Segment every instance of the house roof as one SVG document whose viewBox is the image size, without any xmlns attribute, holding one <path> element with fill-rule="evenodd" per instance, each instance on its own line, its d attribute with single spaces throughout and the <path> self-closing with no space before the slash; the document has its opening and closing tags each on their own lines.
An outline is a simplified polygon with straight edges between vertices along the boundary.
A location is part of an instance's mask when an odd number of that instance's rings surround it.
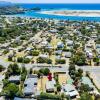
<svg viewBox="0 0 100 100">
<path fill-rule="evenodd" d="M 58 50 L 54 52 L 57 54 L 61 54 L 62 52 L 62 50 Z"/>
<path fill-rule="evenodd" d="M 65 93 L 67 94 L 65 95 L 70 95 L 71 97 L 74 96 L 78 95 L 78 93 L 74 86 L 70 84 L 67 84 L 61 87 L 63 88 Z"/>
<path fill-rule="evenodd" d="M 54 89 L 55 88 L 54 85 L 55 83 L 52 81 L 47 81 L 46 84 L 46 89 Z"/>
<path fill-rule="evenodd" d="M 91 87 L 94 87 L 93 83 L 91 81 L 88 77 L 82 77 L 82 82 L 83 84 L 87 84 Z"/>
<path fill-rule="evenodd" d="M 57 33 L 58 31 L 55 29 L 51 29 L 53 30 L 49 30 L 49 32 L 53 33 Z"/>
<path fill-rule="evenodd" d="M 35 85 L 33 84 L 37 83 L 38 79 L 37 77 L 27 76 L 30 77 L 26 79 L 24 83 L 26 85 L 27 85 L 24 89 L 24 93 L 34 93 L 34 92 L 36 89 Z"/>
<path fill-rule="evenodd" d="M 48 55 L 44 54 L 40 54 L 39 57 L 48 58 Z"/>
<path fill-rule="evenodd" d="M 66 43 L 67 41 L 67 45 L 73 45 L 73 41 L 71 40 L 67 40 Z"/>
<path fill-rule="evenodd" d="M 34 85 L 32 86 L 33 85 L 29 85 L 24 88 L 24 93 L 28 93 L 32 94 L 35 93 L 35 89 Z"/>
<path fill-rule="evenodd" d="M 72 53 L 71 55 L 71 52 L 66 52 L 63 54 L 67 57 L 71 57 Z"/>
<path fill-rule="evenodd" d="M 20 81 L 20 76 L 10 76 L 9 79 L 9 81 Z"/>
<path fill-rule="evenodd" d="M 100 44 L 96 44 L 96 48 L 100 48 Z"/>
<path fill-rule="evenodd" d="M 66 90 L 64 91 L 68 92 L 76 89 L 75 88 L 74 86 L 70 84 L 67 84 L 62 87 Z"/>
<path fill-rule="evenodd" d="M 15 97 L 14 100 L 35 100 L 37 99 L 29 98 L 21 98 Z"/>
<path fill-rule="evenodd" d="M 67 84 L 71 84 L 72 86 L 73 81 L 74 80 L 70 79 L 68 81 L 67 79 Z"/>
<path fill-rule="evenodd" d="M 36 78 L 27 78 L 24 83 L 25 84 L 30 85 L 34 85 L 34 83 L 37 83 L 38 79 Z"/>
</svg>

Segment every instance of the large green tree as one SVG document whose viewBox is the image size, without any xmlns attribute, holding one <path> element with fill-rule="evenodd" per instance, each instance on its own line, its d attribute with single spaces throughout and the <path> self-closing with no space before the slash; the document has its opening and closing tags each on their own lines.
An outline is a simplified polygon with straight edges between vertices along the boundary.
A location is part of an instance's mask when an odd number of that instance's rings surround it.
<svg viewBox="0 0 100 100">
<path fill-rule="evenodd" d="M 90 95 L 86 92 L 84 93 L 82 93 L 80 97 L 80 100 L 93 100 L 92 96 Z"/>
<path fill-rule="evenodd" d="M 4 87 L 3 92 L 5 96 L 6 94 L 6 97 L 13 98 L 15 95 L 16 97 L 16 95 L 19 90 L 18 86 L 16 84 L 12 83 L 8 84 L 6 84 L 8 85 Z"/>
</svg>

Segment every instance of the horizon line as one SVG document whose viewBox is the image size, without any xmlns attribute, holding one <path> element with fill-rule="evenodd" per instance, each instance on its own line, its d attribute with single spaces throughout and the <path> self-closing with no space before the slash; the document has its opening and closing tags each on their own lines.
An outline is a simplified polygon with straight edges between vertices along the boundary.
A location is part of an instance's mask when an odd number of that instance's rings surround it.
<svg viewBox="0 0 100 100">
<path fill-rule="evenodd" d="M 34 3 L 30 2 L 26 3 L 20 2 L 12 2 L 10 3 L 17 4 L 100 4 L 100 2 L 98 3 Z"/>
</svg>

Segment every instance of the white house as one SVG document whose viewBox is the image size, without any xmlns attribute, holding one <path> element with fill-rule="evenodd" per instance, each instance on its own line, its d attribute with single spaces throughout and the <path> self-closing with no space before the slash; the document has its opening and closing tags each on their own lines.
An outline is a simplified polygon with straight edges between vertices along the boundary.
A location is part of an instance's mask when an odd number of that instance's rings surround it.
<svg viewBox="0 0 100 100">
<path fill-rule="evenodd" d="M 20 76 L 10 76 L 8 80 L 10 81 L 8 82 L 16 83 L 20 83 Z"/>
<path fill-rule="evenodd" d="M 45 86 L 46 90 L 46 92 L 54 92 L 55 88 L 55 86 L 54 86 L 56 82 L 54 81 L 56 80 L 51 80 L 53 81 L 47 81 Z"/>
<path fill-rule="evenodd" d="M 73 46 L 74 42 L 71 40 L 67 40 L 66 43 L 67 46 Z"/>
<path fill-rule="evenodd" d="M 78 92 L 73 85 L 69 84 L 66 84 L 62 86 L 62 92 L 66 93 L 64 94 L 70 96 L 70 98 L 75 98 L 80 95 L 79 94 Z"/>
<path fill-rule="evenodd" d="M 57 45 L 58 48 L 63 48 L 64 46 L 65 45 L 61 42 L 58 42 Z"/>
<path fill-rule="evenodd" d="M 38 79 L 37 75 L 29 75 L 31 76 L 27 76 L 29 77 L 25 80 L 24 85 L 25 86 L 23 92 L 25 96 L 30 96 L 35 94 L 37 90 L 37 87 Z"/>
<path fill-rule="evenodd" d="M 42 41 L 41 44 L 41 46 L 47 46 L 48 44 L 48 42 L 46 41 Z"/>
<path fill-rule="evenodd" d="M 91 59 L 92 57 L 93 59 L 93 53 L 89 51 L 86 51 L 86 53 L 87 57 Z"/>
<path fill-rule="evenodd" d="M 44 54 L 40 54 L 39 57 L 44 58 L 48 58 L 48 55 Z"/>
</svg>

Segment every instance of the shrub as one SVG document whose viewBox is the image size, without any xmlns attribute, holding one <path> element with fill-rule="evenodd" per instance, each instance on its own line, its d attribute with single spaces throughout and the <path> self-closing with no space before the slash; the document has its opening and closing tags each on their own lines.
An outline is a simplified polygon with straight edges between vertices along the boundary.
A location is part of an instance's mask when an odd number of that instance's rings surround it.
<svg viewBox="0 0 100 100">
<path fill-rule="evenodd" d="M 65 59 L 59 59 L 61 60 L 56 60 L 56 63 L 59 64 L 65 64 L 66 63 Z"/>
<path fill-rule="evenodd" d="M 47 76 L 50 72 L 51 71 L 47 68 L 42 68 L 39 70 L 39 74 L 42 74 Z"/>
<path fill-rule="evenodd" d="M 61 86 L 62 85 L 58 84 L 55 86 L 57 87 L 57 91 L 60 92 L 61 90 Z"/>
<path fill-rule="evenodd" d="M 47 59 L 46 63 L 47 61 L 47 64 L 52 64 L 52 60 L 51 59 Z"/>
<path fill-rule="evenodd" d="M 3 51 L 3 54 L 6 54 L 10 51 L 7 49 Z"/>
<path fill-rule="evenodd" d="M 47 58 L 43 58 L 39 57 L 38 59 L 37 57 L 37 63 L 43 63 L 52 64 L 52 60 Z"/>
<path fill-rule="evenodd" d="M 19 66 L 15 63 L 14 64 L 10 64 L 8 67 L 7 72 L 8 75 L 20 75 L 21 70 L 20 70 Z"/>
<path fill-rule="evenodd" d="M 24 58 L 24 63 L 29 63 L 30 61 L 30 59 L 28 58 Z"/>
<path fill-rule="evenodd" d="M 17 85 L 13 83 L 10 83 L 6 85 L 3 90 L 3 94 L 7 96 L 5 97 L 14 98 L 15 95 L 16 97 L 16 95 L 19 90 L 18 86 Z"/>
<path fill-rule="evenodd" d="M 38 58 L 37 59 L 37 63 L 45 63 L 46 61 L 46 59 L 40 57 Z"/>
<path fill-rule="evenodd" d="M 14 57 L 8 56 L 8 61 L 12 61 L 12 58 Z"/>
<path fill-rule="evenodd" d="M 35 50 L 34 51 L 30 51 L 30 55 L 34 56 L 38 56 L 39 55 L 39 51 Z"/>
<path fill-rule="evenodd" d="M 48 75 L 50 72 L 51 71 L 47 68 L 45 68 L 43 73 L 44 75 Z"/>
<path fill-rule="evenodd" d="M 61 100 L 61 97 L 57 95 L 49 94 L 45 93 L 41 93 L 40 96 L 37 97 L 38 100 Z"/>
<path fill-rule="evenodd" d="M 0 72 L 2 72 L 5 68 L 1 65 L 0 66 Z"/>
<path fill-rule="evenodd" d="M 23 57 L 19 57 L 17 58 L 17 62 L 18 62 L 22 63 L 23 61 Z"/>
</svg>

